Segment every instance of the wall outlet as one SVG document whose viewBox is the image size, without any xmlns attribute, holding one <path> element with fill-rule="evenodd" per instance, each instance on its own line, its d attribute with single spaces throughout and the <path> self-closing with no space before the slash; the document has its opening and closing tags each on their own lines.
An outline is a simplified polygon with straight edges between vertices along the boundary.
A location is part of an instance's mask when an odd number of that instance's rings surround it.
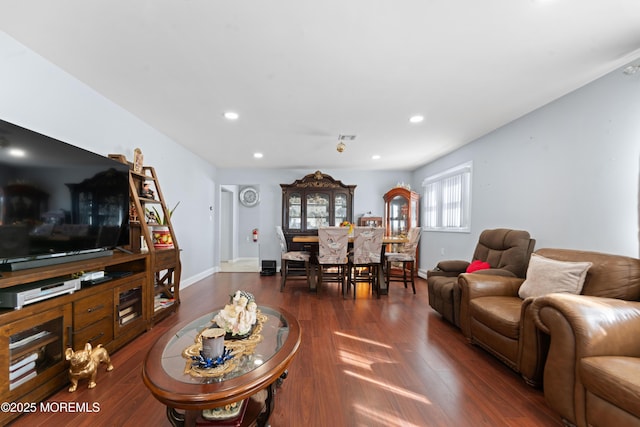
<svg viewBox="0 0 640 427">
<path fill-rule="evenodd" d="M 440 254 L 443 255 L 445 255 L 445 249 L 443 248 L 440 249 Z"/>
</svg>

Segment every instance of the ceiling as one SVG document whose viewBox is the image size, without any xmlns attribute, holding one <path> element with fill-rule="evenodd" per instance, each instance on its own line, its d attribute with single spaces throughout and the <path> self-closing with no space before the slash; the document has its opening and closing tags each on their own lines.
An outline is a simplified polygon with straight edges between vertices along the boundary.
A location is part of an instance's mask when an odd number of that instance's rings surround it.
<svg viewBox="0 0 640 427">
<path fill-rule="evenodd" d="M 239 0 L 95 0 L 16 0 L 1 2 L 0 29 L 118 105 L 219 168 L 392 169 L 411 170 L 452 151 L 525 114 L 640 57 L 640 3 L 636 0 Z M 339 135 L 356 135 L 341 154 L 336 151 Z M 237 111 L 239 119 L 231 122 L 222 117 L 225 111 Z M 410 115 L 424 115 L 423 123 L 409 124 Z M 262 152 L 264 158 L 254 159 L 253 152 Z"/>
</svg>

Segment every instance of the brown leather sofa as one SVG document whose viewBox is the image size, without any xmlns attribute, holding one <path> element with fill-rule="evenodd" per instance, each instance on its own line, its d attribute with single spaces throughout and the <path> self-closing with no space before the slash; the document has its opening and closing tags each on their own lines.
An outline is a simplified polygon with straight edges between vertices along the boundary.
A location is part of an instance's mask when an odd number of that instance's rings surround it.
<svg viewBox="0 0 640 427">
<path fill-rule="evenodd" d="M 472 261 L 480 260 L 489 263 L 491 269 L 481 270 L 476 274 L 488 274 L 522 278 L 525 274 L 529 258 L 534 248 L 535 242 L 527 231 L 500 228 L 484 230 L 480 235 L 478 243 L 474 251 Z M 471 262 L 460 260 L 446 260 L 439 262 L 435 269 L 427 271 L 427 279 L 429 303 L 432 308 L 442 315 L 442 317 L 455 325 L 460 326 L 459 318 L 461 293 L 458 284 L 458 276 L 466 271 Z"/>
<path fill-rule="evenodd" d="M 533 307 L 536 323 L 542 331 L 550 336 L 550 346 L 544 373 L 544 396 L 549 406 L 561 415 L 565 425 L 585 426 L 640 426 L 640 335 L 640 302 L 631 302 L 618 299 L 565 294 L 552 294 L 535 299 Z M 636 266 L 629 268 L 630 272 L 635 271 L 635 277 L 630 278 L 627 297 L 637 296 L 640 285 L 639 273 L 640 260 L 636 260 Z"/>
<path fill-rule="evenodd" d="M 495 276 L 485 276 L 477 274 L 463 274 L 458 277 L 462 295 L 460 318 L 462 332 L 469 341 L 482 347 L 497 357 L 522 376 L 527 384 L 534 386 L 542 386 L 543 370 L 549 347 L 549 335 L 537 329 L 532 307 L 533 302 L 539 297 L 520 298 L 518 292 L 525 279 Z M 587 271 L 581 293 L 585 295 L 633 300 L 638 300 L 640 293 L 640 261 L 637 259 L 594 252 L 549 248 L 538 250 L 534 253 L 553 260 L 575 262 L 592 262 Z M 559 393 L 571 393 L 571 389 L 566 389 Z M 553 383 L 545 388 L 545 395 Z"/>
</svg>

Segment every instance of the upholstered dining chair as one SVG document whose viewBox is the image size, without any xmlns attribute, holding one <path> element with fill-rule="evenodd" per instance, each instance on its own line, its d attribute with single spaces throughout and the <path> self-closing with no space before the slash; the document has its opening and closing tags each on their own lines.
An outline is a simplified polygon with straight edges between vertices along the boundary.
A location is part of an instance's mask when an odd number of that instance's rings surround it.
<svg viewBox="0 0 640 427">
<path fill-rule="evenodd" d="M 415 281 L 416 259 L 416 253 L 421 235 L 421 227 L 413 227 L 408 230 L 407 236 L 408 242 L 401 245 L 399 249 L 395 252 L 391 252 L 385 253 L 386 262 L 385 266 L 387 287 L 389 288 L 390 282 L 403 282 L 406 289 L 409 282 L 411 282 L 413 293 L 416 294 Z M 397 274 L 394 272 L 393 263 L 402 263 L 402 271 Z"/>
<path fill-rule="evenodd" d="M 293 278 L 306 280 L 309 287 L 311 288 L 310 283 L 310 269 L 309 265 L 310 257 L 310 253 L 305 251 L 289 251 L 287 243 L 281 226 L 276 226 L 276 231 L 279 241 L 281 249 L 281 283 L 280 292 L 284 290 L 286 282 L 288 278 Z M 298 274 L 293 274 L 291 270 L 292 265 L 299 265 L 303 263 L 304 265 L 305 275 Z"/>
<path fill-rule="evenodd" d="M 323 227 L 318 230 L 319 245 L 318 256 L 318 285 L 328 282 L 337 282 L 341 284 L 343 295 L 346 295 L 346 272 L 348 265 L 347 251 L 349 240 L 348 235 L 349 231 L 349 227 Z"/>
<path fill-rule="evenodd" d="M 353 252 L 349 254 L 348 275 L 347 275 L 349 289 L 353 284 L 353 297 L 356 298 L 356 286 L 358 282 L 368 282 L 372 290 L 375 289 L 379 296 L 379 275 L 382 267 L 381 260 L 381 256 L 383 240 L 383 236 L 385 229 L 380 227 L 355 227 L 354 232 Z"/>
</svg>

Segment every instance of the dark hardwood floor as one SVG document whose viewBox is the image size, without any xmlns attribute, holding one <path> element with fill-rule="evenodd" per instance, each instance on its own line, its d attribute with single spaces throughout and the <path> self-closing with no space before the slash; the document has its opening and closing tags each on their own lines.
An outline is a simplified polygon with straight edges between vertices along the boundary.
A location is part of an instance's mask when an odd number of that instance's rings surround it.
<svg viewBox="0 0 640 427">
<path fill-rule="evenodd" d="M 420 278 L 417 283 L 417 295 L 393 282 L 389 295 L 377 299 L 369 293 L 366 284 L 360 284 L 355 302 L 351 297 L 343 299 L 336 285 L 324 284 L 318 294 L 311 294 L 300 282 L 288 284 L 283 293 L 279 292 L 280 276 L 262 277 L 256 273 L 217 273 L 181 291 L 182 303 L 179 310 L 112 356 L 115 369 L 111 372 L 99 371 L 96 388 L 88 390 L 85 382 L 81 382 L 77 391 L 71 394 L 65 389 L 50 397 L 49 402 L 86 402 L 99 404 L 99 413 L 35 413 L 22 416 L 13 423 L 14 427 L 60 425 L 89 426 L 169 426 L 163 405 L 156 401 L 141 381 L 141 367 L 148 348 L 172 327 L 223 306 L 238 288 L 254 293 L 259 304 L 285 308 L 297 317 L 302 327 L 302 342 L 298 353 L 289 368 L 289 375 L 277 392 L 275 411 L 270 421 L 272 427 L 299 426 L 447 426 L 562 426 L 559 418 L 545 404 L 542 392 L 527 386 L 519 376 L 484 351 L 467 343 L 459 330 L 451 326 L 428 306 L 426 282 Z"/>
</svg>

